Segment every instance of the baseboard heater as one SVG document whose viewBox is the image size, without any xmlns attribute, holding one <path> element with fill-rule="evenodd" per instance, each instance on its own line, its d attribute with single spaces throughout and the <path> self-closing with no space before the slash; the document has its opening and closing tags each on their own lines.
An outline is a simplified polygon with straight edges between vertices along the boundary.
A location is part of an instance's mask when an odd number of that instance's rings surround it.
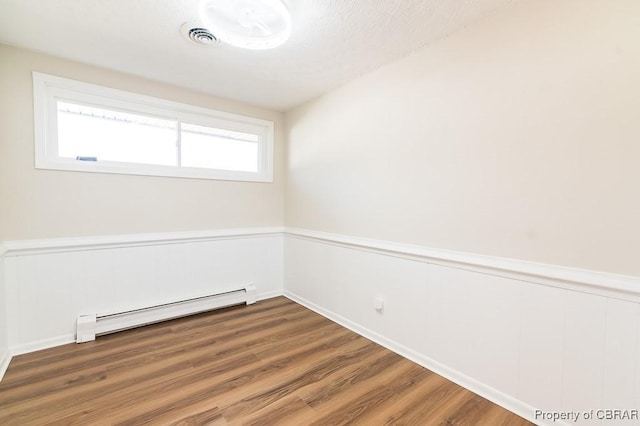
<svg viewBox="0 0 640 426">
<path fill-rule="evenodd" d="M 256 287 L 251 285 L 244 288 L 192 299 L 113 314 L 103 315 L 90 314 L 86 315 L 80 315 L 77 320 L 76 337 L 76 344 L 95 340 L 96 336 L 112 333 L 145 325 L 225 307 L 242 304 L 253 304 L 256 300 Z"/>
</svg>

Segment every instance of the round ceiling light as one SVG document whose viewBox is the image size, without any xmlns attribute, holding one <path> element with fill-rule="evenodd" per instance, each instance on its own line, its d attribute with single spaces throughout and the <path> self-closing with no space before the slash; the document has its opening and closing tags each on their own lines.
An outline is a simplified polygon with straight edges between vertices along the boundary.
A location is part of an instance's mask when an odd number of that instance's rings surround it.
<svg viewBox="0 0 640 426">
<path fill-rule="evenodd" d="M 286 42 L 291 32 L 291 17 L 287 8 L 280 0 L 201 0 L 199 7 L 200 18 L 207 28 L 225 43 L 238 47 L 257 50 L 274 48 Z"/>
</svg>

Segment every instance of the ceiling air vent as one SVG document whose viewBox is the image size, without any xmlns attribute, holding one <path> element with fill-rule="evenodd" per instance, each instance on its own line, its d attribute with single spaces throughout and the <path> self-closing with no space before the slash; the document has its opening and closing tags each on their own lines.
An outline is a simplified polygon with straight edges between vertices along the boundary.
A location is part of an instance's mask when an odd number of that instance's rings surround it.
<svg viewBox="0 0 640 426">
<path fill-rule="evenodd" d="M 220 45 L 221 41 L 208 30 L 200 25 L 192 22 L 188 22 L 182 25 L 181 30 L 182 35 L 193 43 L 203 47 L 216 47 Z"/>
</svg>

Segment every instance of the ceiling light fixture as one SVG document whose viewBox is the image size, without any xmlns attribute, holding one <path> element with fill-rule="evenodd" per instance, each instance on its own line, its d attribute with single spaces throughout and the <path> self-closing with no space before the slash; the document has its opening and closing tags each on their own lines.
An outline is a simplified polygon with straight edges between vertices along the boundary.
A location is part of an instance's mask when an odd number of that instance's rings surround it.
<svg viewBox="0 0 640 426">
<path fill-rule="evenodd" d="M 238 47 L 258 50 L 274 48 L 286 42 L 291 32 L 291 17 L 287 8 L 280 0 L 200 0 L 199 9 L 200 18 L 207 28 L 225 43 Z"/>
</svg>

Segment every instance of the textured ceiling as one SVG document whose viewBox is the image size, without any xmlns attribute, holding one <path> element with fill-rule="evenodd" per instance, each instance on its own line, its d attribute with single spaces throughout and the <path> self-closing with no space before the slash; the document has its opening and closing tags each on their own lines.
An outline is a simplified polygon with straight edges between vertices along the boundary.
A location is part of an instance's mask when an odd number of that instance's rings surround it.
<svg viewBox="0 0 640 426">
<path fill-rule="evenodd" d="M 265 51 L 243 50 L 226 45 L 216 48 L 204 48 L 193 44 L 181 37 L 180 28 L 185 21 L 197 21 L 197 0 L 0 0 L 0 42 L 133 74 L 277 110 L 285 110 L 318 96 L 348 81 L 460 29 L 491 11 L 512 2 L 506 0 L 285 0 L 292 14 L 293 29 L 290 41 L 277 49 Z"/>
</svg>

